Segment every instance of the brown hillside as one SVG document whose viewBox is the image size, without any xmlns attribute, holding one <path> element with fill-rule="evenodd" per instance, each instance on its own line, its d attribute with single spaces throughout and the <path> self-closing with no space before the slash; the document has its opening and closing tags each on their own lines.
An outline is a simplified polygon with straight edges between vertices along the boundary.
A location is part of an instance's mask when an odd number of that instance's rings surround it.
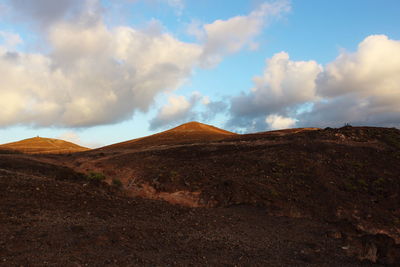
<svg viewBox="0 0 400 267">
<path fill-rule="evenodd" d="M 346 255 L 340 247 L 342 242 L 325 235 L 334 226 L 309 219 L 291 219 L 268 215 L 266 209 L 247 206 L 242 206 L 212 209 L 202 208 L 193 209 L 163 202 L 123 196 L 120 190 L 101 183 L 90 182 L 66 169 L 32 160 L 36 156 L 28 155 L 0 155 L 0 188 L 8 188 L 0 191 L 0 266 L 222 266 L 325 266 L 367 266 Z"/>
<path fill-rule="evenodd" d="M 153 265 L 157 266 L 174 265 L 184 266 L 196 263 L 200 265 L 276 266 L 396 266 L 400 261 L 400 131 L 394 128 L 356 127 L 287 130 L 246 135 L 224 134 L 198 124 L 189 124 L 159 134 L 116 145 L 122 149 L 99 150 L 69 155 L 0 155 L 0 188 L 8 188 L 0 191 L 0 219 L 0 248 L 0 256 L 7 265 L 39 265 L 43 262 L 62 267 L 72 259 L 76 265 Z M 103 174 L 108 185 L 92 178 L 91 173 Z M 89 174 L 85 175 L 74 174 L 73 171 Z"/>
<path fill-rule="evenodd" d="M 188 144 L 197 143 L 220 140 L 237 135 L 236 133 L 230 132 L 210 125 L 204 124 L 197 122 L 189 122 L 169 130 L 149 136 L 128 141 L 124 142 L 101 148 L 100 150 L 115 150 L 128 149 L 157 146 L 164 145 L 171 145 Z"/>
<path fill-rule="evenodd" d="M 110 179 L 118 179 L 122 181 L 126 190 L 133 195 L 153 199 L 162 199 L 172 203 L 195 207 L 228 207 L 234 205 L 248 205 L 265 207 L 269 214 L 281 216 L 309 218 L 333 222 L 338 226 L 344 247 L 350 247 L 348 253 L 362 259 L 368 259 L 375 262 L 392 263 L 400 259 L 396 255 L 400 255 L 400 208 L 400 131 L 396 129 L 368 127 L 344 127 L 337 129 L 329 129 L 271 132 L 243 135 L 233 135 L 217 140 L 196 142 L 176 146 L 176 138 L 172 138 L 169 145 L 165 141 L 167 137 L 183 136 L 180 132 L 167 131 L 161 134 L 162 138 L 158 139 L 158 134 L 141 140 L 153 140 L 131 150 L 114 150 L 110 153 L 94 152 L 73 157 L 69 166 L 81 171 L 94 171 L 103 173 Z M 365 254 L 368 250 L 369 241 L 379 252 L 369 255 Z M 154 146 L 154 140 L 163 140 L 164 146 Z"/>
<path fill-rule="evenodd" d="M 276 130 L 264 132 L 260 132 L 252 134 L 247 134 L 250 135 L 263 135 L 267 134 L 272 135 L 286 135 L 299 133 L 307 131 L 311 131 L 322 130 L 319 128 L 292 128 L 290 129 Z"/>
<path fill-rule="evenodd" d="M 19 141 L 0 145 L 0 150 L 4 150 L 17 152 L 29 154 L 48 154 L 55 153 L 53 154 L 67 153 L 80 152 L 89 150 L 90 149 L 63 140 L 37 137 L 35 137 Z"/>
</svg>

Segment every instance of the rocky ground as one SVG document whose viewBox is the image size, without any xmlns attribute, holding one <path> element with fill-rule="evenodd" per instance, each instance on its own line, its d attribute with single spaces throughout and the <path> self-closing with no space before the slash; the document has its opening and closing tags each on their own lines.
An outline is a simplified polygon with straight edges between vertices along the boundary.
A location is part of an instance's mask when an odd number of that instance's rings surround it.
<svg viewBox="0 0 400 267">
<path fill-rule="evenodd" d="M 339 239 L 332 238 L 334 226 L 328 223 L 309 219 L 270 216 L 265 209 L 244 205 L 219 208 L 188 208 L 161 202 L 121 196 L 118 190 L 103 184 L 93 184 L 82 181 L 73 182 L 37 176 L 30 176 L 2 170 L 0 174 L 0 204 L 2 208 L 0 212 L 0 265 L 7 266 L 166 266 L 182 265 L 275 266 L 368 266 L 345 254 L 343 242 Z"/>
<path fill-rule="evenodd" d="M 185 139 L 177 132 L 142 139 L 102 149 L 67 155 L 34 155 L 6 154 L 0 155 L 0 228 L 0 260 L 5 265 L 92 265 L 134 265 L 195 265 L 282 266 L 342 266 L 397 265 L 400 261 L 400 130 L 365 127 L 344 127 L 339 129 L 313 129 L 272 132 L 247 135 L 224 135 L 223 139 L 216 135 L 210 140 L 206 138 L 207 132 L 184 133 Z M 90 172 L 103 176 L 105 181 L 91 180 Z M 172 143 L 173 138 L 185 141 Z"/>
</svg>

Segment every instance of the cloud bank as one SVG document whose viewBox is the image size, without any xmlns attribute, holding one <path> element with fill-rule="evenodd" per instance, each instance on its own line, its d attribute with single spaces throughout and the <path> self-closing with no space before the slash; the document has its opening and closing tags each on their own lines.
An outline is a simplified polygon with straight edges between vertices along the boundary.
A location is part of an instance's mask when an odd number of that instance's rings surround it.
<svg viewBox="0 0 400 267">
<path fill-rule="evenodd" d="M 346 122 L 359 125 L 400 126 L 400 41 L 390 40 L 386 35 L 374 35 L 368 37 L 359 44 L 357 52 L 353 53 L 342 52 L 336 60 L 326 66 L 325 71 L 317 78 L 317 94 L 326 101 L 316 102 L 313 112 L 308 112 L 302 116 L 303 124 L 335 125 L 342 124 Z"/>
<path fill-rule="evenodd" d="M 1 36 L 6 40 L 0 43 L 0 70 L 2 74 L 0 106 L 0 126 L 8 126 L 20 124 L 41 127 L 55 126 L 60 127 L 85 127 L 115 123 L 131 118 L 136 111 L 146 111 L 152 106 L 157 95 L 176 90 L 190 77 L 194 68 L 209 65 L 210 57 L 215 65 L 227 54 L 237 53 L 248 44 L 261 32 L 265 20 L 285 12 L 289 7 L 286 1 L 278 1 L 272 4 L 263 5 L 248 15 L 204 25 L 205 33 L 204 42 L 194 43 L 182 42 L 171 34 L 160 31 L 154 31 L 126 26 L 108 27 L 104 22 L 101 3 L 97 0 L 78 1 L 74 0 L 51 1 L 47 0 L 10 0 L 11 7 L 14 16 L 44 28 L 39 34 L 45 42 L 46 52 L 21 52 L 14 47 L 24 40 L 18 35 L 2 32 Z M 167 112 L 168 108 L 160 111 L 159 122 L 154 121 L 154 127 L 173 116 Z M 239 29 L 237 38 L 233 37 L 233 28 Z M 179 5 L 182 1 L 170 1 L 170 5 Z M 185 104 L 182 100 L 180 110 L 184 110 Z M 178 105 L 172 99 L 171 106 Z"/>
<path fill-rule="evenodd" d="M 282 128 L 286 121 L 286 126 L 311 127 L 311 126 L 324 127 L 330 126 L 335 127 L 348 123 L 356 125 L 373 125 L 395 127 L 400 127 L 400 40 L 390 40 L 386 35 L 372 35 L 363 40 L 359 45 L 356 52 L 341 52 L 337 58 L 323 68 L 316 61 L 291 61 L 287 53 L 281 52 L 266 61 L 266 67 L 262 76 L 254 77 L 254 88 L 248 92 L 232 98 L 230 111 L 231 117 L 228 123 L 228 127 L 240 127 L 248 131 Z"/>
<path fill-rule="evenodd" d="M 50 30 L 49 39 L 53 49 L 50 55 L 14 52 L 12 58 L 6 49 L 0 47 L 0 72 L 4 75 L 0 87 L 1 95 L 0 104 L 3 108 L 0 112 L 0 126 L 12 125 L 16 123 L 31 124 L 38 126 L 58 126 L 83 127 L 116 122 L 128 118 L 137 110 L 147 111 L 157 94 L 166 90 L 174 90 L 189 76 L 196 61 L 201 52 L 199 45 L 183 43 L 168 34 L 152 35 L 127 27 L 120 27 L 109 30 L 101 23 L 89 28 L 66 24 L 59 24 Z"/>
<path fill-rule="evenodd" d="M 400 126 L 400 40 L 392 40 L 384 35 L 372 35 L 362 40 L 355 52 L 342 51 L 336 59 L 324 66 L 315 61 L 293 61 L 286 52 L 277 53 L 267 60 L 262 74 L 253 78 L 254 86 L 248 91 L 232 97 L 227 101 L 214 101 L 196 94 L 187 98 L 172 94 L 190 78 L 194 69 L 215 67 L 226 56 L 256 47 L 257 38 L 270 21 L 290 11 L 290 3 L 284 0 L 265 3 L 248 14 L 204 24 L 193 25 L 191 31 L 199 39 L 196 43 L 183 42 L 160 27 L 141 29 L 129 26 L 118 26 L 110 27 L 106 25 L 104 8 L 99 0 L 59 0 L 10 0 L 0 8 L 5 17 L 30 25 L 42 42 L 40 51 L 19 50 L 25 39 L 16 33 L 0 30 L 0 72 L 2 76 L 0 87 L 0 126 L 27 125 L 38 127 L 85 127 L 116 123 L 130 118 L 138 111 L 147 111 L 153 107 L 155 98 L 161 94 L 172 95 L 167 104 L 159 109 L 150 126 L 154 130 L 191 119 L 212 120 L 215 116 L 229 112 L 228 128 L 249 131 L 309 126 L 334 127 L 349 123 L 356 125 Z M 183 8 L 183 1 L 162 0 L 174 7 Z"/>
</svg>

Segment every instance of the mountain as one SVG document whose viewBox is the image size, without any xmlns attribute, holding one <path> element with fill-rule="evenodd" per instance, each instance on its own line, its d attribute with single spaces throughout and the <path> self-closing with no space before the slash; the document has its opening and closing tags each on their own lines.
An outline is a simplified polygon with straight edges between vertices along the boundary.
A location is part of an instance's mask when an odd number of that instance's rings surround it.
<svg viewBox="0 0 400 267">
<path fill-rule="evenodd" d="M 37 137 L 33 137 L 35 138 L 31 138 L 15 142 L 0 145 L 0 150 L 7 151 L 17 152 L 29 154 L 54 154 L 69 153 L 80 152 L 89 150 L 89 148 L 86 148 L 67 141 L 56 139 Z"/>
<path fill-rule="evenodd" d="M 204 124 L 197 122 L 189 122 L 176 127 L 166 131 L 149 136 L 128 141 L 116 144 L 101 148 L 100 150 L 129 149 L 165 145 L 176 145 L 205 142 L 222 140 L 231 137 L 237 136 L 238 134 L 221 129 L 210 125 Z"/>
</svg>

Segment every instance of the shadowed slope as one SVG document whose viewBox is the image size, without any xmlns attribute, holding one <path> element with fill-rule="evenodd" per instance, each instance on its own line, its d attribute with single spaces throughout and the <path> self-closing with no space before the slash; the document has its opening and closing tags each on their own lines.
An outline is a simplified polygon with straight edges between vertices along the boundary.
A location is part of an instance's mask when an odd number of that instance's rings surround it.
<svg viewBox="0 0 400 267">
<path fill-rule="evenodd" d="M 282 216 L 293 218 L 310 218 L 332 222 L 340 229 L 337 238 L 341 238 L 350 255 L 354 255 L 360 259 L 367 259 L 373 262 L 390 263 L 399 262 L 400 248 L 399 208 L 400 192 L 400 133 L 398 129 L 370 127 L 344 127 L 337 129 L 296 129 L 245 135 L 228 136 L 220 142 L 189 143 L 185 145 L 143 146 L 139 149 L 115 151 L 103 154 L 99 153 L 94 158 L 79 158 L 70 166 L 79 166 L 79 170 L 92 170 L 121 180 L 126 188 L 132 195 L 153 199 L 163 199 L 172 203 L 192 206 L 215 207 L 227 207 L 241 205 L 251 205 L 265 207 L 271 215 Z M 188 134 L 187 129 L 178 128 L 163 133 L 167 136 Z M 364 240 L 371 240 L 378 252 L 367 254 L 368 248 Z"/>
<path fill-rule="evenodd" d="M 209 125 L 196 122 L 189 122 L 169 130 L 149 136 L 128 141 L 116 144 L 101 148 L 101 150 L 126 149 L 130 149 L 142 147 L 164 145 L 174 145 L 214 141 L 225 139 L 225 138 L 237 135 L 237 134 Z"/>
<path fill-rule="evenodd" d="M 63 140 L 37 137 L 34 137 L 16 142 L 0 145 L 0 150 L 4 150 L 15 151 L 30 154 L 46 153 L 47 154 L 52 153 L 56 154 L 63 153 L 67 153 L 80 152 L 89 150 L 90 149 Z"/>
<path fill-rule="evenodd" d="M 265 209 L 248 206 L 213 209 L 191 209 L 160 202 L 122 196 L 115 188 L 78 179 L 71 180 L 61 169 L 46 168 L 45 164 L 38 164 L 43 171 L 32 175 L 0 167 L 0 188 L 8 188 L 0 193 L 0 244 L 1 266 L 193 266 L 216 266 L 236 264 L 242 266 L 364 266 L 347 256 L 340 248 L 340 241 L 329 238 L 324 234 L 330 230 L 330 225 L 308 219 L 289 219 L 282 217 L 273 217 L 267 214 Z M 58 173 L 63 179 L 53 178 L 46 170 Z M 11 163 L 15 155 L 7 155 Z M 27 159 L 32 156 L 22 155 Z"/>
<path fill-rule="evenodd" d="M 74 259 L 78 265 L 104 265 L 114 263 L 119 266 L 134 265 L 189 265 L 195 262 L 201 265 L 216 265 L 236 263 L 247 266 L 376 266 L 369 263 L 357 263 L 356 259 L 394 266 L 400 261 L 399 205 L 400 201 L 400 130 L 392 128 L 354 127 L 315 129 L 295 129 L 245 135 L 226 134 L 206 125 L 190 123 L 159 134 L 119 144 L 123 148 L 98 150 L 70 155 L 0 155 L 0 188 L 8 188 L 0 192 L 0 219 L 0 230 L 0 253 L 8 265 L 39 265 L 46 260 L 50 265 L 65 266 Z M 102 173 L 113 186 L 90 182 L 78 173 Z M 112 181 L 120 181 L 119 192 L 133 198 L 122 197 L 111 193 L 119 185 Z M 155 199 L 164 200 L 177 205 L 154 201 Z M 55 168 L 54 165 L 61 165 L 68 168 Z"/>
</svg>

